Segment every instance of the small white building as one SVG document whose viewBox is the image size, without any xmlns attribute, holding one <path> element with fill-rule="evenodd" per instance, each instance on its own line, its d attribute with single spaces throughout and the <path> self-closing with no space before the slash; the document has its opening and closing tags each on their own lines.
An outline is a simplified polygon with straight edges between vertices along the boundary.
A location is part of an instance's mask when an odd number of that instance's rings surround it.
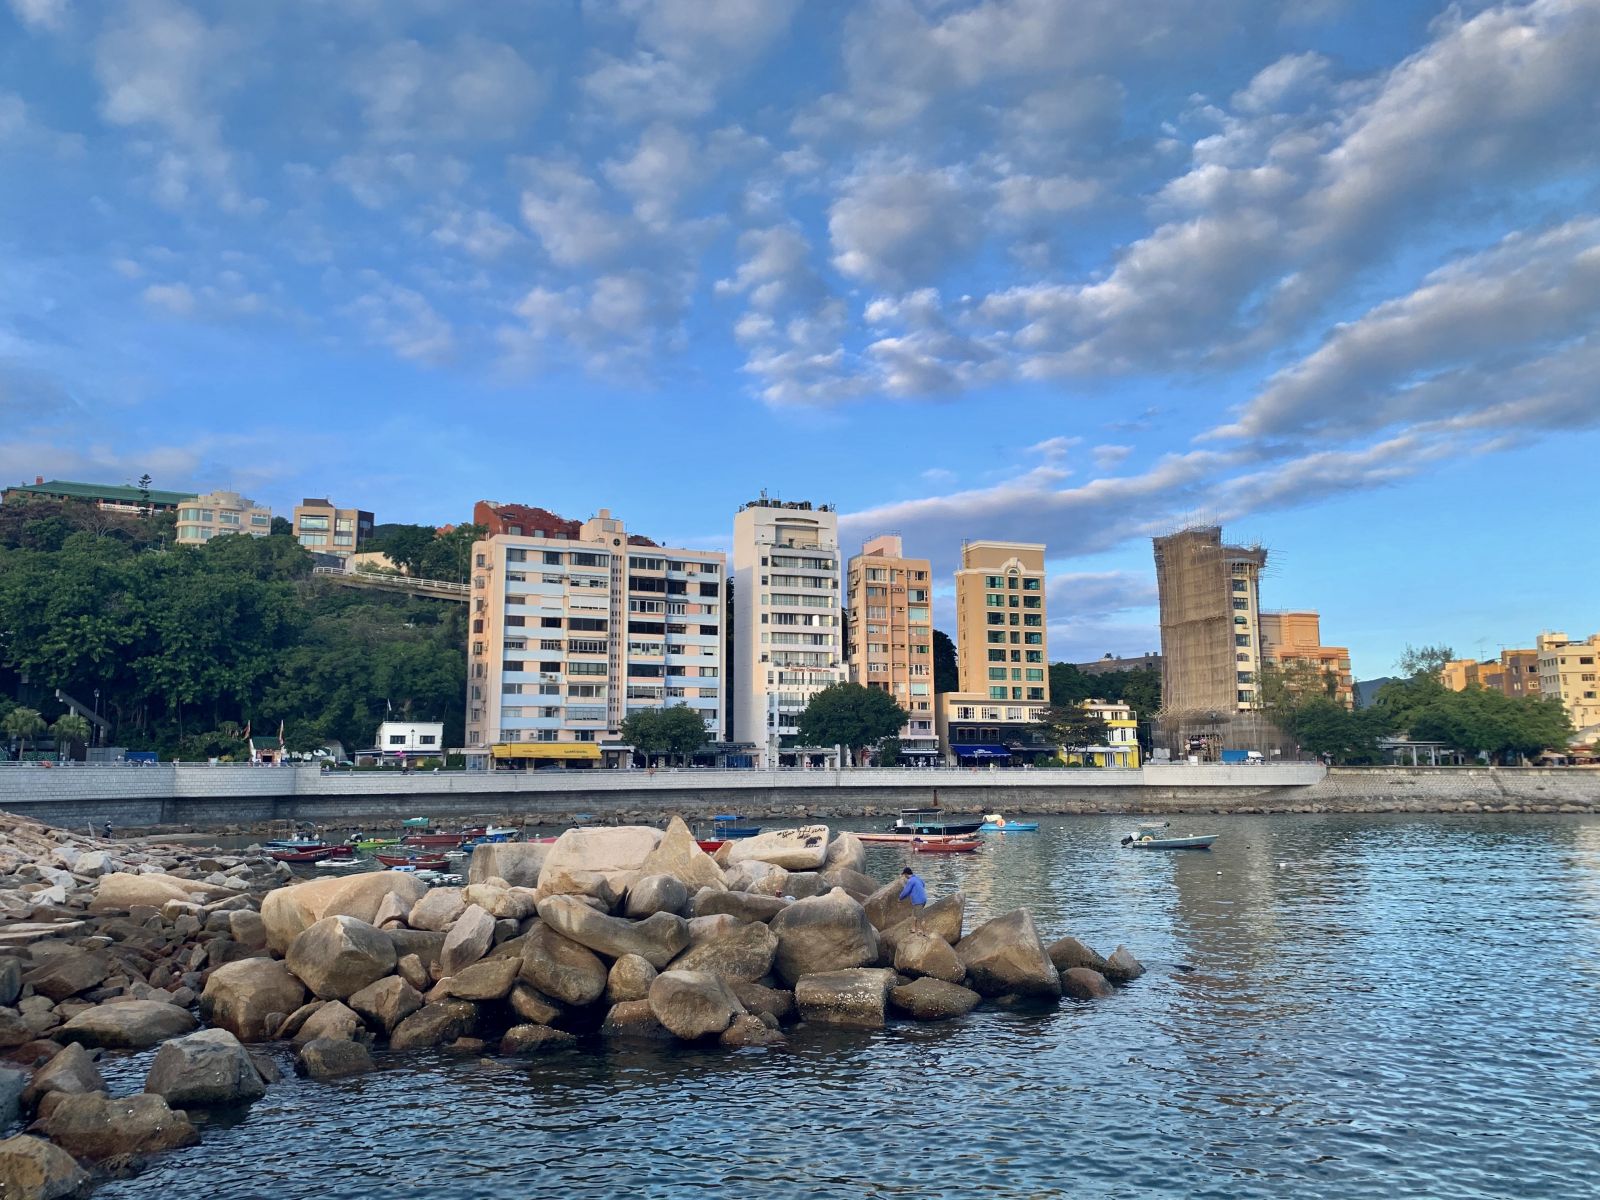
<svg viewBox="0 0 1600 1200">
<path fill-rule="evenodd" d="M 387 721 L 380 724 L 377 735 L 375 748 L 381 756 L 406 758 L 443 756 L 443 722 Z"/>
</svg>

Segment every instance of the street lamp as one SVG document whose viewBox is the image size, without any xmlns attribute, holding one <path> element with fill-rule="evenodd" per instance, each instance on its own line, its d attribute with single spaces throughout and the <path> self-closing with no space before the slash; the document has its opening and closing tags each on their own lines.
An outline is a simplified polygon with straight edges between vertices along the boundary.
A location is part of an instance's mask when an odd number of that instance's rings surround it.
<svg viewBox="0 0 1600 1200">
<path fill-rule="evenodd" d="M 100 737 L 100 728 L 98 719 L 100 715 L 100 690 L 98 687 L 94 689 L 94 711 L 97 719 L 91 735 L 91 744 L 98 745 Z"/>
</svg>

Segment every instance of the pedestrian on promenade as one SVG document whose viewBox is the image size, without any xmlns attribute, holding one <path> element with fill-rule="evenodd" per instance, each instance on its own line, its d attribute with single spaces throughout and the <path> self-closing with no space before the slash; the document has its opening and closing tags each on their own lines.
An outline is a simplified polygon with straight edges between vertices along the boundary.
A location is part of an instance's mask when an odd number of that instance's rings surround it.
<svg viewBox="0 0 1600 1200">
<path fill-rule="evenodd" d="M 924 882 L 910 867 L 905 867 L 902 872 L 903 886 L 898 899 L 909 899 L 915 910 L 920 910 L 926 905 L 926 890 Z"/>
</svg>

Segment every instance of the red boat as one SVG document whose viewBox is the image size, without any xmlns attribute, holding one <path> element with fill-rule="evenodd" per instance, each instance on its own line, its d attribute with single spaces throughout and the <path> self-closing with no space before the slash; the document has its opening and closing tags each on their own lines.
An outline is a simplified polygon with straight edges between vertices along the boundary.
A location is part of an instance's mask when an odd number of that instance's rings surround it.
<svg viewBox="0 0 1600 1200">
<path fill-rule="evenodd" d="M 725 843 L 727 839 L 707 839 L 696 841 L 699 848 L 708 853 L 713 853 L 722 847 Z"/>
<path fill-rule="evenodd" d="M 402 840 L 403 846 L 414 847 L 433 848 L 446 847 L 453 848 L 459 845 L 467 835 L 459 833 L 437 833 L 433 834 L 413 834 L 405 836 Z"/>
<path fill-rule="evenodd" d="M 443 856 L 378 854 L 375 856 L 378 862 L 388 867 L 413 867 L 420 870 L 444 871 L 447 862 Z"/>
<path fill-rule="evenodd" d="M 319 846 L 314 848 L 275 851 L 270 853 L 270 857 L 276 861 L 291 864 L 309 864 L 319 862 L 333 857 L 335 851 L 333 847 Z"/>
<path fill-rule="evenodd" d="M 976 840 L 968 841 L 945 840 L 934 842 L 912 842 L 910 848 L 916 853 L 968 853 L 976 851 L 982 843 Z"/>
</svg>

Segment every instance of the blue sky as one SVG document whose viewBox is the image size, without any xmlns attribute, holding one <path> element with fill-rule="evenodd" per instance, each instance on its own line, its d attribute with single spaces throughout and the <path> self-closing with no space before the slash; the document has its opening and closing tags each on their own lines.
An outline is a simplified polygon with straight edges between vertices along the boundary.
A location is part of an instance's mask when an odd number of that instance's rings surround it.
<svg viewBox="0 0 1600 1200">
<path fill-rule="evenodd" d="M 658 540 L 721 545 L 738 504 L 761 490 L 838 504 L 849 545 L 891 529 L 947 572 L 966 537 L 1038 540 L 1050 546 L 1054 658 L 1156 647 L 1149 537 L 1198 518 L 1273 548 L 1265 604 L 1322 609 L 1325 640 L 1353 647 L 1358 676 L 1385 674 L 1406 642 L 1450 641 L 1463 655 L 1598 626 L 1592 474 L 1600 456 L 1599 0 L 1444 4 L 1342 0 L 536 0 L 472 5 L 433 0 L 287 0 L 273 4 L 0 0 L 0 480 L 58 476 L 122 483 L 147 470 L 162 488 L 232 486 L 279 509 L 321 493 L 398 521 L 458 522 L 478 497 L 535 503 L 578 517 L 604 505 Z"/>
</svg>

